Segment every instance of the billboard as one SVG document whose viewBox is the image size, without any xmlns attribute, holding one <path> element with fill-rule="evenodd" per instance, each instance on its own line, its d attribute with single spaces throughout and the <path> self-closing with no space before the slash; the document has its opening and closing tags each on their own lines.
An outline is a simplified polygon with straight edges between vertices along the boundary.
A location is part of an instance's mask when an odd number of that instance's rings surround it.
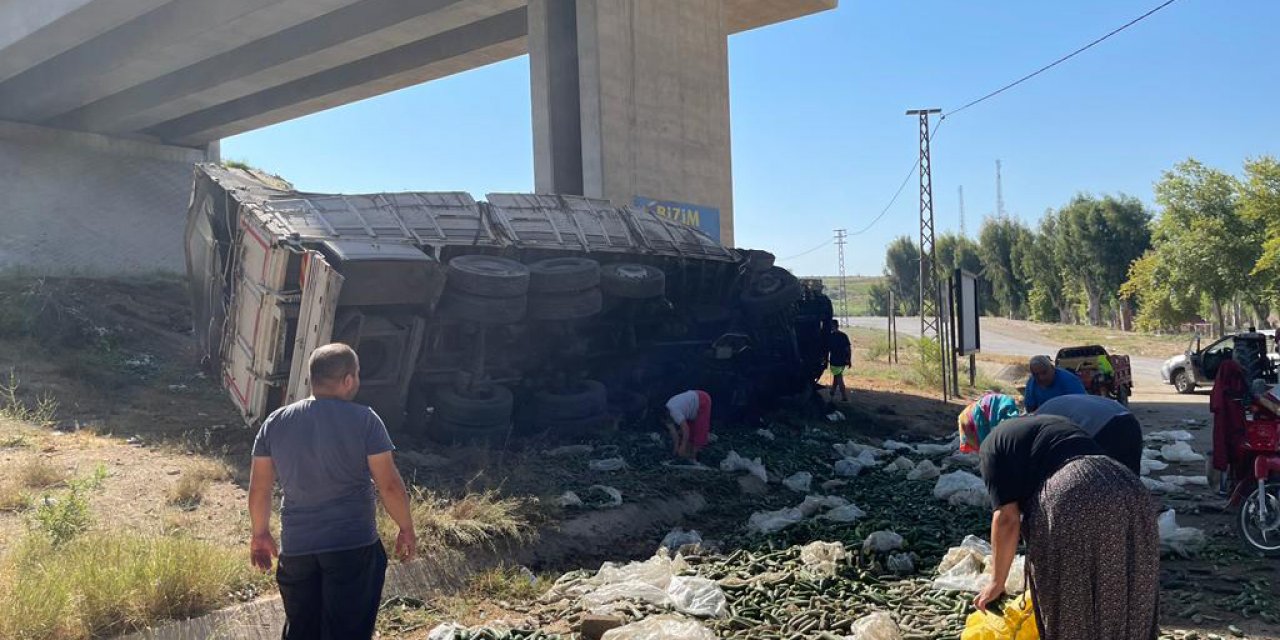
<svg viewBox="0 0 1280 640">
<path fill-rule="evenodd" d="M 720 211 L 716 208 L 693 204 L 658 200 L 637 195 L 633 200 L 633 205 L 647 210 L 661 217 L 681 224 L 699 229 L 718 242 L 721 240 L 720 227 Z"/>
<path fill-rule="evenodd" d="M 956 354 L 967 355 L 978 352 L 980 348 L 980 331 L 979 326 L 981 311 L 979 306 L 978 289 L 978 278 L 973 274 L 957 269 L 954 276 L 956 291 L 955 316 Z"/>
</svg>

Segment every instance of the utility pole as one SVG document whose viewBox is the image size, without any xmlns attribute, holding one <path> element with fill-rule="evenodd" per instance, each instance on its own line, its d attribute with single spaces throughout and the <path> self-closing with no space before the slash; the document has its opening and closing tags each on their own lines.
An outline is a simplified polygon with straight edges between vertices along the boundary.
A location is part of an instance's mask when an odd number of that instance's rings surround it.
<svg viewBox="0 0 1280 640">
<path fill-rule="evenodd" d="M 839 290 L 841 303 L 840 304 L 840 317 L 843 319 L 848 317 L 848 303 L 846 283 L 846 271 L 844 249 L 846 243 L 847 229 L 838 229 L 834 231 L 835 235 L 835 243 L 837 247 L 838 260 Z"/>
<path fill-rule="evenodd" d="M 1001 162 L 998 158 L 995 162 L 996 168 L 996 216 L 1001 218 L 1005 216 L 1005 207 L 1002 188 Z"/>
<path fill-rule="evenodd" d="M 959 232 L 961 237 L 965 237 L 966 235 L 964 196 L 963 186 L 961 184 L 958 188 L 959 216 Z"/>
<path fill-rule="evenodd" d="M 942 357 L 940 364 L 943 374 L 943 400 L 948 398 L 946 355 L 942 330 L 940 290 L 937 274 L 934 246 L 935 239 L 930 150 L 930 115 L 941 113 L 940 108 L 907 110 L 906 115 L 918 116 L 920 153 L 919 170 L 920 192 L 920 287 L 921 339 L 932 339 L 937 344 Z M 925 351 L 922 347 L 921 358 L 925 360 Z"/>
</svg>

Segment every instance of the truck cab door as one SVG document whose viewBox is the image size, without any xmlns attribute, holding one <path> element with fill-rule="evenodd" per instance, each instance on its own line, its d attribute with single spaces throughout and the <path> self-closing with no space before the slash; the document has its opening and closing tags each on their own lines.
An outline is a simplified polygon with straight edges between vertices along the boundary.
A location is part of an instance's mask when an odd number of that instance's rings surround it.
<svg viewBox="0 0 1280 640">
<path fill-rule="evenodd" d="M 311 392 L 307 363 L 312 352 L 318 347 L 327 344 L 331 341 L 337 305 L 344 279 L 325 259 L 322 254 L 309 250 L 304 256 L 301 270 L 302 286 L 292 364 L 284 403 L 287 404 L 309 396 Z"/>
</svg>

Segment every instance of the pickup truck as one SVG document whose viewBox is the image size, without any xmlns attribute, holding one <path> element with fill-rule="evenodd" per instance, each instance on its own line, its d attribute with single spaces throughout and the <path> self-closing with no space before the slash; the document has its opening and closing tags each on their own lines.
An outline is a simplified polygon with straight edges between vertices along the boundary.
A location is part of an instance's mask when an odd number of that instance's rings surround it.
<svg viewBox="0 0 1280 640">
<path fill-rule="evenodd" d="M 1222 337 L 1206 346 L 1202 346 L 1202 336 L 1198 333 L 1190 339 L 1186 352 L 1168 359 L 1161 367 L 1161 375 L 1164 382 L 1173 385 L 1178 393 L 1187 394 L 1194 392 L 1197 386 L 1212 384 L 1221 363 L 1234 357 L 1234 347 L 1237 337 L 1244 334 L 1233 334 Z M 1270 350 L 1268 358 L 1273 365 L 1280 364 L 1280 355 Z M 1274 339 L 1276 334 L 1265 330 L 1260 332 Z"/>
</svg>

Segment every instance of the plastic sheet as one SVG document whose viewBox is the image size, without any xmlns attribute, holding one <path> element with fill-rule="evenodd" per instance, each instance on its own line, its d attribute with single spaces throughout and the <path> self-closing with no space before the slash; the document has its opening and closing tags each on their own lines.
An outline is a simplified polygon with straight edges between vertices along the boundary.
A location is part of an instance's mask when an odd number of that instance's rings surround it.
<svg viewBox="0 0 1280 640">
<path fill-rule="evenodd" d="M 1184 492 L 1184 488 L 1178 485 L 1154 479 L 1148 476 L 1144 476 L 1140 478 L 1146 488 L 1153 493 L 1160 494 L 1171 494 Z"/>
<path fill-rule="evenodd" d="M 801 547 L 800 558 L 805 567 L 811 574 L 830 577 L 836 575 L 840 563 L 849 556 L 843 544 L 839 542 L 830 542 L 816 541 Z"/>
<path fill-rule="evenodd" d="M 556 500 L 559 506 L 567 508 L 574 507 L 582 507 L 584 504 L 580 497 L 573 491 L 567 491 Z"/>
<path fill-rule="evenodd" d="M 881 553 L 901 549 L 904 541 L 902 536 L 892 531 L 882 530 L 871 533 L 866 539 L 863 544 L 863 551 Z"/>
<path fill-rule="evenodd" d="M 903 472 L 910 472 L 916 468 L 916 463 L 905 457 L 899 457 L 884 467 L 881 471 L 898 473 Z"/>
<path fill-rule="evenodd" d="M 931 457 L 935 457 L 956 452 L 958 449 L 958 444 L 954 442 L 947 444 L 939 444 L 923 443 L 915 446 L 915 451 L 921 455 Z"/>
<path fill-rule="evenodd" d="M 844 477 L 854 477 L 859 475 L 865 466 L 852 459 L 844 459 L 836 462 L 834 470 L 837 475 Z"/>
<path fill-rule="evenodd" d="M 768 482 L 768 474 L 760 458 L 749 460 L 742 457 L 735 451 L 731 450 L 726 457 L 720 464 L 721 470 L 730 472 L 739 471 L 744 471 L 758 478 L 764 482 Z"/>
<path fill-rule="evenodd" d="M 1184 557 L 1189 557 L 1200 551 L 1206 543 L 1206 537 L 1203 530 L 1195 527 L 1182 527 L 1177 524 L 1175 510 L 1171 509 L 1161 513 L 1158 519 L 1158 528 L 1161 546 L 1165 549 Z"/>
<path fill-rule="evenodd" d="M 921 460 L 907 476 L 908 480 L 928 481 L 933 480 L 939 477 L 941 473 L 940 469 L 930 460 Z"/>
<path fill-rule="evenodd" d="M 855 505 L 850 504 L 834 508 L 818 517 L 818 519 L 844 523 L 849 523 L 854 522 L 866 516 L 865 512 Z"/>
<path fill-rule="evenodd" d="M 443 623 L 433 628 L 427 635 L 427 640 L 455 640 L 459 632 L 467 630 L 466 628 L 456 623 Z"/>
<path fill-rule="evenodd" d="M 770 511 L 755 512 L 749 518 L 747 527 L 749 531 L 762 534 L 771 534 L 804 520 L 805 516 L 800 510 L 793 507 Z"/>
<path fill-rule="evenodd" d="M 811 495 L 805 497 L 803 501 L 796 507 L 805 517 L 810 517 L 822 510 L 832 509 L 845 506 L 849 504 L 847 499 L 837 496 L 817 496 Z"/>
<path fill-rule="evenodd" d="M 611 508 L 619 506 L 624 502 L 620 491 L 613 487 L 605 485 L 592 485 L 588 490 L 603 496 L 604 502 L 597 505 L 601 508 Z"/>
<path fill-rule="evenodd" d="M 1208 478 L 1204 476 L 1165 475 L 1159 476 L 1159 481 L 1183 487 L 1188 486 L 1198 486 L 1205 487 L 1209 486 Z"/>
<path fill-rule="evenodd" d="M 850 629 L 852 634 L 846 637 L 846 640 L 902 640 L 901 630 L 888 612 L 875 612 L 854 621 Z"/>
<path fill-rule="evenodd" d="M 794 491 L 801 493 L 808 493 L 813 477 L 811 473 L 802 471 L 794 474 L 786 478 L 782 481 L 784 486 Z"/>
<path fill-rule="evenodd" d="M 1173 443 L 1183 441 L 1190 441 L 1194 440 L 1194 435 L 1184 430 L 1167 430 L 1148 433 L 1144 435 L 1144 440 L 1148 441 L 1157 442 Z"/>
<path fill-rule="evenodd" d="M 698 622 L 671 616 L 656 616 L 607 631 L 601 636 L 601 640 L 716 640 L 715 634 Z"/>
<path fill-rule="evenodd" d="M 1170 462 L 1189 462 L 1202 461 L 1206 458 L 1201 454 L 1195 452 L 1187 442 L 1179 442 L 1172 444 L 1161 446 L 1161 457 Z"/>
<path fill-rule="evenodd" d="M 674 528 L 665 536 L 659 545 L 660 549 L 666 549 L 672 553 L 687 545 L 694 545 L 701 544 L 703 540 L 701 534 L 696 530 L 686 530 L 682 528 Z"/>
<path fill-rule="evenodd" d="M 1153 471 L 1161 471 L 1166 469 L 1169 467 L 1168 463 L 1159 460 L 1143 458 L 1140 462 L 1140 467 L 1141 475 L 1148 475 Z"/>
</svg>

